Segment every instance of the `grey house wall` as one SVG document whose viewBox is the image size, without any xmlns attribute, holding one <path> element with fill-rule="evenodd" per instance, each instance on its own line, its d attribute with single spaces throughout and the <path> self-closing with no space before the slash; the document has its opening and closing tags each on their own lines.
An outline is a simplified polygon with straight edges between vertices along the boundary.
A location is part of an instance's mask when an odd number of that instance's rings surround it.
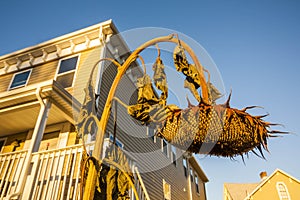
<svg viewBox="0 0 300 200">
<path fill-rule="evenodd" d="M 134 158 L 141 173 L 143 180 L 151 199 L 157 199 L 159 200 L 164 198 L 163 191 L 163 179 L 171 185 L 171 200 L 179 200 L 188 199 L 187 177 L 185 176 L 184 169 L 182 162 L 182 157 L 177 157 L 176 166 L 172 163 L 170 153 L 168 157 L 161 151 L 161 139 L 156 137 L 156 143 L 147 133 L 147 127 L 142 125 L 136 120 L 127 114 L 127 109 L 118 104 L 117 107 L 117 139 L 121 141 L 124 145 L 124 150 L 130 153 Z M 117 67 L 106 62 L 103 71 L 100 90 L 100 94 L 98 104 L 98 117 L 101 117 L 101 115 L 110 87 L 117 72 Z M 137 98 L 136 87 L 132 80 L 125 74 L 122 79 L 118 87 L 116 94 L 117 97 L 127 104 L 134 104 Z M 200 194 L 197 193 L 195 188 L 194 181 L 192 184 L 193 199 L 206 199 L 204 191 L 205 187 L 203 182 L 198 175 Z M 106 133 L 113 133 L 113 118 L 115 106 L 113 105 Z M 131 71 L 136 74 L 142 76 L 141 68 L 133 67 Z M 114 57 L 108 50 L 106 57 Z"/>
</svg>

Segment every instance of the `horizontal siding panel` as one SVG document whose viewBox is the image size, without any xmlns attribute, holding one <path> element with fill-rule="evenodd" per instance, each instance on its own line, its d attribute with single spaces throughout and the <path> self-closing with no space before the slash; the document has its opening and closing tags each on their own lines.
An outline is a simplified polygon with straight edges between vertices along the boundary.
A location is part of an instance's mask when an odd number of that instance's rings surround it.
<svg viewBox="0 0 300 200">
<path fill-rule="evenodd" d="M 73 90 L 73 94 L 78 101 L 81 102 L 83 101 L 85 94 L 84 89 L 86 86 L 87 82 L 89 79 L 91 71 L 96 62 L 100 59 L 100 55 L 102 48 L 103 47 L 98 47 L 88 50 L 84 51 L 80 53 L 80 58 L 78 68 L 75 77 L 75 81 Z M 96 73 L 93 75 L 97 75 L 97 71 Z"/>
<path fill-rule="evenodd" d="M 58 64 L 58 60 L 55 60 L 41 65 L 35 66 L 32 71 L 28 84 L 28 85 L 35 84 L 40 82 L 44 82 L 45 81 L 54 79 Z"/>
<path fill-rule="evenodd" d="M 1 76 L 0 79 L 0 92 L 4 92 L 8 90 L 9 85 L 13 76 L 13 73 L 9 74 L 6 74 Z"/>
</svg>

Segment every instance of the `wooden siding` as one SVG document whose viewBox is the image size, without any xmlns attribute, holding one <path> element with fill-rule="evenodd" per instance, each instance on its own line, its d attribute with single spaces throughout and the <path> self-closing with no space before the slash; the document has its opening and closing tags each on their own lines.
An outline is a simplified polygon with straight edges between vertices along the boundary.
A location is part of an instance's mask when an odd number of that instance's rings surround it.
<svg viewBox="0 0 300 200">
<path fill-rule="evenodd" d="M 78 91 L 75 96 L 81 101 L 85 93 L 82 93 L 83 88 L 85 87 L 91 70 L 94 65 L 100 58 L 100 54 L 102 47 L 93 48 L 73 54 L 74 55 L 80 55 L 78 67 L 75 74 L 75 78 L 74 85 L 75 89 L 68 88 L 67 90 L 72 93 Z M 27 86 L 41 82 L 54 79 L 57 71 L 58 65 L 60 59 L 64 59 L 64 57 L 60 57 L 62 58 L 31 67 L 32 71 L 28 81 Z M 0 76 L 0 92 L 4 92 L 7 91 L 14 74 L 15 73 L 11 73 Z M 31 68 L 27 68 L 23 70 L 27 70 Z"/>
<path fill-rule="evenodd" d="M 4 92 L 7 91 L 10 84 L 11 80 L 13 76 L 13 73 L 9 74 L 8 74 L 0 76 L 0 92 Z"/>
<path fill-rule="evenodd" d="M 102 47 L 98 47 L 88 50 L 84 51 L 80 53 L 80 58 L 77 71 L 75 75 L 75 80 L 73 89 L 73 93 L 70 89 L 69 92 L 80 102 L 82 102 L 85 95 L 84 89 L 90 76 L 91 71 L 93 67 L 100 58 L 100 54 L 102 49 L 104 49 Z M 97 68 L 94 74 L 94 75 L 97 75 Z M 93 77 L 96 78 L 95 76 Z"/>
<path fill-rule="evenodd" d="M 58 64 L 58 60 L 56 60 L 40 65 L 34 66 L 30 77 L 27 85 L 29 85 L 45 81 L 54 79 Z"/>
<path fill-rule="evenodd" d="M 32 67 L 32 71 L 28 81 L 27 86 L 30 85 L 41 82 L 54 79 L 58 63 L 58 59 L 54 61 L 48 62 L 44 64 Z M 14 73 L 11 73 L 3 75 L 0 78 L 1 82 L 0 87 L 0 92 L 4 92 L 7 91 L 14 74 Z M 26 70 L 30 69 L 31 68 L 27 68 Z M 22 71 L 21 69 L 20 71 L 16 72 L 15 73 Z"/>
<path fill-rule="evenodd" d="M 279 171 L 271 177 L 252 195 L 251 194 L 251 199 L 255 200 L 264 199 L 280 200 L 276 185 L 279 181 L 280 182 L 284 183 L 287 188 L 287 190 L 289 194 L 291 200 L 298 199 L 300 199 L 300 183 L 284 174 Z"/>
</svg>

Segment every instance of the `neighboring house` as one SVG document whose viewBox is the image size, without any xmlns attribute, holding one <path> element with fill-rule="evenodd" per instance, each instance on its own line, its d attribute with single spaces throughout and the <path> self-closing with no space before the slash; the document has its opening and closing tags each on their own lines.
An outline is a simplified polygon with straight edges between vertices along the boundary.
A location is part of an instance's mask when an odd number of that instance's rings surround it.
<svg viewBox="0 0 300 200">
<path fill-rule="evenodd" d="M 260 173 L 261 179 L 260 183 L 251 183 L 247 184 L 239 183 L 224 183 L 224 200 L 270 200 L 295 200 L 300 199 L 300 181 L 290 175 L 279 169 L 277 169 L 269 176 L 264 172 Z"/>
<path fill-rule="evenodd" d="M 110 38 L 116 35 L 118 31 L 111 20 L 103 22 L 45 42 L 0 57 L 0 199 L 28 199 L 32 200 L 49 199 L 79 199 L 81 178 L 81 164 L 83 157 L 83 149 L 82 140 L 75 131 L 76 117 L 84 98 L 83 90 L 86 86 L 92 67 L 101 58 L 110 57 L 122 63 L 128 55 L 128 49 L 122 38 L 116 37 L 112 42 Z M 137 124 L 127 113 L 123 106 L 118 106 L 117 134 L 116 136 L 117 144 L 129 157 L 136 184 L 140 195 L 148 196 L 152 199 L 199 199 L 206 200 L 205 184 L 208 180 L 194 156 L 184 156 L 180 150 L 153 135 L 154 130 Z M 117 70 L 115 66 L 108 62 L 101 63 L 95 73 L 94 82 L 99 99 L 97 98 L 97 113 L 100 118 L 109 89 Z M 135 92 L 128 92 L 136 90 L 136 79 L 142 75 L 142 69 L 135 63 L 123 77 L 119 85 L 116 96 L 126 103 L 132 103 Z M 112 139 L 113 127 L 113 114 L 111 116 L 106 133 L 105 145 Z M 89 152 L 93 152 L 93 138 L 89 138 L 89 142 L 86 146 Z"/>
</svg>

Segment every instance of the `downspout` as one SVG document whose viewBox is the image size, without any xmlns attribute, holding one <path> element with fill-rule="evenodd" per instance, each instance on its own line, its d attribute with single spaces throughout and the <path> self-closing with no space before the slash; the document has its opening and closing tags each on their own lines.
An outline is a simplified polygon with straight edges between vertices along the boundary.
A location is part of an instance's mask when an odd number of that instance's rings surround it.
<svg viewBox="0 0 300 200">
<path fill-rule="evenodd" d="M 48 99 L 45 100 L 45 103 L 41 96 L 41 91 L 42 91 L 40 87 L 39 86 L 36 90 L 36 95 L 37 99 L 40 104 L 40 110 L 33 133 L 32 134 L 30 145 L 25 159 L 23 168 L 20 177 L 17 189 L 17 191 L 4 199 L 9 200 L 15 197 L 21 195 L 21 194 L 24 190 L 26 181 L 32 158 L 32 153 L 36 150 L 36 146 L 35 144 L 39 135 L 37 134 L 39 133 L 41 128 L 45 129 L 45 124 L 42 124 L 44 127 L 41 126 L 41 122 L 43 122 L 42 120 L 48 117 L 48 111 L 51 105 Z"/>
</svg>

